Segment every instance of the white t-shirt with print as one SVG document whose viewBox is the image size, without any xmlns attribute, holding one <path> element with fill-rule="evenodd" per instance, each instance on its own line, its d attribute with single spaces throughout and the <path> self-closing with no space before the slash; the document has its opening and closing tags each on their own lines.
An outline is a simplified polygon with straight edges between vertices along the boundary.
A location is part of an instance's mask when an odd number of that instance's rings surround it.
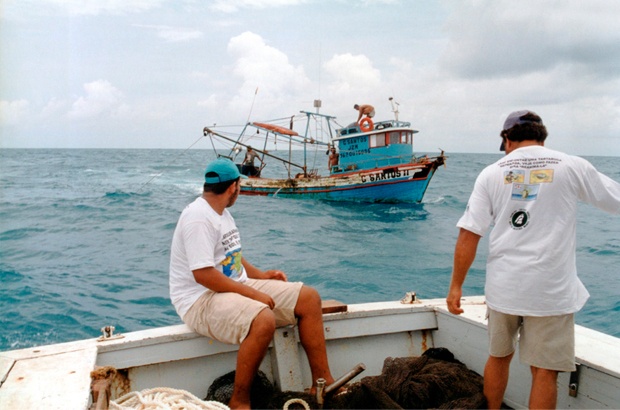
<svg viewBox="0 0 620 410">
<path fill-rule="evenodd" d="M 247 281 L 247 275 L 241 261 L 241 245 L 239 232 L 232 216 L 226 208 L 221 216 L 213 210 L 204 198 L 198 197 L 195 201 L 188 205 L 181 214 L 173 236 L 171 250 L 169 283 L 171 300 L 181 319 L 198 298 L 209 289 L 195 281 L 192 271 L 200 268 L 213 267 L 232 279 L 241 282 Z"/>
<path fill-rule="evenodd" d="M 586 160 L 536 145 L 519 148 L 483 170 L 478 177 L 464 214 L 456 225 L 482 236 L 493 226 L 490 236 L 485 288 L 486 301 L 489 307 L 503 313 L 526 316 L 547 316 L 573 313 L 581 309 L 590 295 L 576 274 L 576 214 L 578 201 L 590 203 L 610 213 L 620 213 L 620 184 L 600 173 Z"/>
</svg>

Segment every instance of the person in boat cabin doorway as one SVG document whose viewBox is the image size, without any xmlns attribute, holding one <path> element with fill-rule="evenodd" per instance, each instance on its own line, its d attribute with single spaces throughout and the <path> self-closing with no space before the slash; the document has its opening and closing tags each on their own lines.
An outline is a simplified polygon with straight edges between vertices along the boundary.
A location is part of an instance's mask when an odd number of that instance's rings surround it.
<svg viewBox="0 0 620 410">
<path fill-rule="evenodd" d="M 263 160 L 259 157 L 257 152 L 253 150 L 252 146 L 248 146 L 246 154 L 244 160 L 242 164 L 242 168 L 241 173 L 247 176 L 258 176 L 260 173 L 256 167 L 254 161 L 256 158 L 262 164 L 264 164 Z"/>
<path fill-rule="evenodd" d="M 198 333 L 225 343 L 239 344 L 233 393 L 228 406 L 232 408 L 250 408 L 250 393 L 252 382 L 266 353 L 277 326 L 297 324 L 301 342 L 309 361 L 313 382 L 323 377 L 328 385 L 334 382 L 328 363 L 323 326 L 321 299 L 317 291 L 299 282 L 289 282 L 285 273 L 279 270 L 262 270 L 252 265 L 242 254 L 240 235 L 234 220 L 227 208 L 233 206 L 240 192 L 240 178 L 248 178 L 240 174 L 236 165 L 228 159 L 220 158 L 208 164 L 205 171 L 205 181 L 202 195 L 183 210 L 173 235 L 171 249 L 169 283 L 171 300 L 178 314 L 186 324 Z"/>
<path fill-rule="evenodd" d="M 329 155 L 328 160 L 328 170 L 332 171 L 331 170 L 333 166 L 337 166 L 339 163 L 339 155 L 336 151 L 336 148 L 333 146 L 325 153 Z"/>
<path fill-rule="evenodd" d="M 500 408 L 509 378 L 509 368 L 518 340 L 520 361 L 531 367 L 532 381 L 529 400 L 529 408 L 555 408 L 557 401 L 557 373 L 575 371 L 574 314 L 584 306 L 589 294 L 577 275 L 575 258 L 576 244 L 576 214 L 578 201 L 586 202 L 610 213 L 620 214 L 620 184 L 600 173 L 587 160 L 544 147 L 547 131 L 540 117 L 531 111 L 516 111 L 507 117 L 500 135 L 502 139 L 500 150 L 507 155 L 479 173 L 465 211 L 457 224 L 460 229 L 455 248 L 452 277 L 446 301 L 449 312 L 459 315 L 467 308 L 461 305 L 462 286 L 476 255 L 479 240 L 493 226 L 489 239 L 489 251 L 486 268 L 485 298 L 488 309 L 489 357 L 484 370 L 484 392 L 490 409 Z"/>
<path fill-rule="evenodd" d="M 359 111 L 357 122 L 358 124 L 364 115 L 367 117 L 372 118 L 375 116 L 375 110 L 373 106 L 368 104 L 362 105 L 355 104 L 353 108 Z"/>
</svg>

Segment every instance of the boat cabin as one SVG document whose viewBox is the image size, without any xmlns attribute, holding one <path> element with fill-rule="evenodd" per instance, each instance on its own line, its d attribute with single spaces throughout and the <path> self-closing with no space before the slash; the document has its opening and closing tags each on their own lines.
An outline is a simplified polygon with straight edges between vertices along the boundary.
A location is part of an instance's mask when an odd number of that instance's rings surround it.
<svg viewBox="0 0 620 410">
<path fill-rule="evenodd" d="M 354 123 L 339 130 L 337 137 L 333 139 L 334 144 L 338 144 L 340 158 L 339 165 L 332 167 L 331 174 L 363 169 L 371 169 L 407 163 L 411 163 L 412 153 L 413 134 L 419 132 L 410 128 L 410 123 L 393 120 L 376 122 L 369 131 L 362 130 L 359 124 Z"/>
</svg>

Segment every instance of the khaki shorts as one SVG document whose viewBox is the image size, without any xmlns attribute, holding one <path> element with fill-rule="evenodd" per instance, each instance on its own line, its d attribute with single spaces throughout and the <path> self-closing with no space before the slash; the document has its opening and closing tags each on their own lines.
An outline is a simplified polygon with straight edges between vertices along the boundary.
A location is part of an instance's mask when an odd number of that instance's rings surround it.
<svg viewBox="0 0 620 410">
<path fill-rule="evenodd" d="M 522 316 L 509 315 L 488 309 L 489 349 L 489 355 L 496 357 L 505 357 L 515 351 L 517 340 L 519 344 L 519 358 L 522 363 L 539 368 L 551 370 L 571 372 L 575 370 L 575 347 L 574 314 L 542 317 Z"/>
<path fill-rule="evenodd" d="M 262 303 L 235 293 L 219 293 L 208 290 L 193 304 L 183 318 L 184 322 L 196 332 L 203 335 L 225 343 L 234 344 L 241 344 L 247 335 L 253 321 L 260 312 L 269 306 Z M 260 280 L 248 279 L 244 284 L 271 296 L 275 303 L 274 312 L 276 319 L 276 326 L 283 326 L 296 323 L 294 311 L 303 283 L 299 282 L 286 282 L 278 280 Z"/>
</svg>

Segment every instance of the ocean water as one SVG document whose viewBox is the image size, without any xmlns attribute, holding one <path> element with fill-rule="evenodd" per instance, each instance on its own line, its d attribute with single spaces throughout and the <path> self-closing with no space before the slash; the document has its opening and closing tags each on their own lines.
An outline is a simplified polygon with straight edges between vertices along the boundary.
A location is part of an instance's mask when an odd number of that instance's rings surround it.
<svg viewBox="0 0 620 410">
<path fill-rule="evenodd" d="M 114 325 L 118 333 L 181 323 L 168 299 L 168 263 L 170 242 L 180 211 L 200 193 L 204 165 L 215 156 L 211 150 L 10 150 L 0 150 L 0 351 L 100 336 L 100 327 Z M 497 159 L 500 155 L 448 153 L 447 167 L 438 169 L 422 204 L 359 204 L 241 196 L 231 210 L 240 229 L 245 256 L 258 267 L 283 269 L 291 280 L 300 280 L 317 288 L 324 299 L 336 299 L 346 303 L 398 300 L 408 291 L 415 291 L 423 299 L 445 297 L 450 278 L 454 245 L 458 231 L 454 225 L 463 212 L 477 173 L 485 166 Z M 620 218 L 583 204 L 579 211 L 577 260 L 580 276 L 592 295 L 589 302 L 577 316 L 577 323 L 620 337 L 620 283 L 617 278 L 620 264 Z M 465 285 L 464 295 L 482 294 L 487 243 L 484 238 Z M 602 172 L 619 181 L 618 157 L 587 157 Z M 269 162 L 264 174 L 285 174 L 283 166 Z M 319 167 L 327 160 L 322 152 Z"/>
</svg>

